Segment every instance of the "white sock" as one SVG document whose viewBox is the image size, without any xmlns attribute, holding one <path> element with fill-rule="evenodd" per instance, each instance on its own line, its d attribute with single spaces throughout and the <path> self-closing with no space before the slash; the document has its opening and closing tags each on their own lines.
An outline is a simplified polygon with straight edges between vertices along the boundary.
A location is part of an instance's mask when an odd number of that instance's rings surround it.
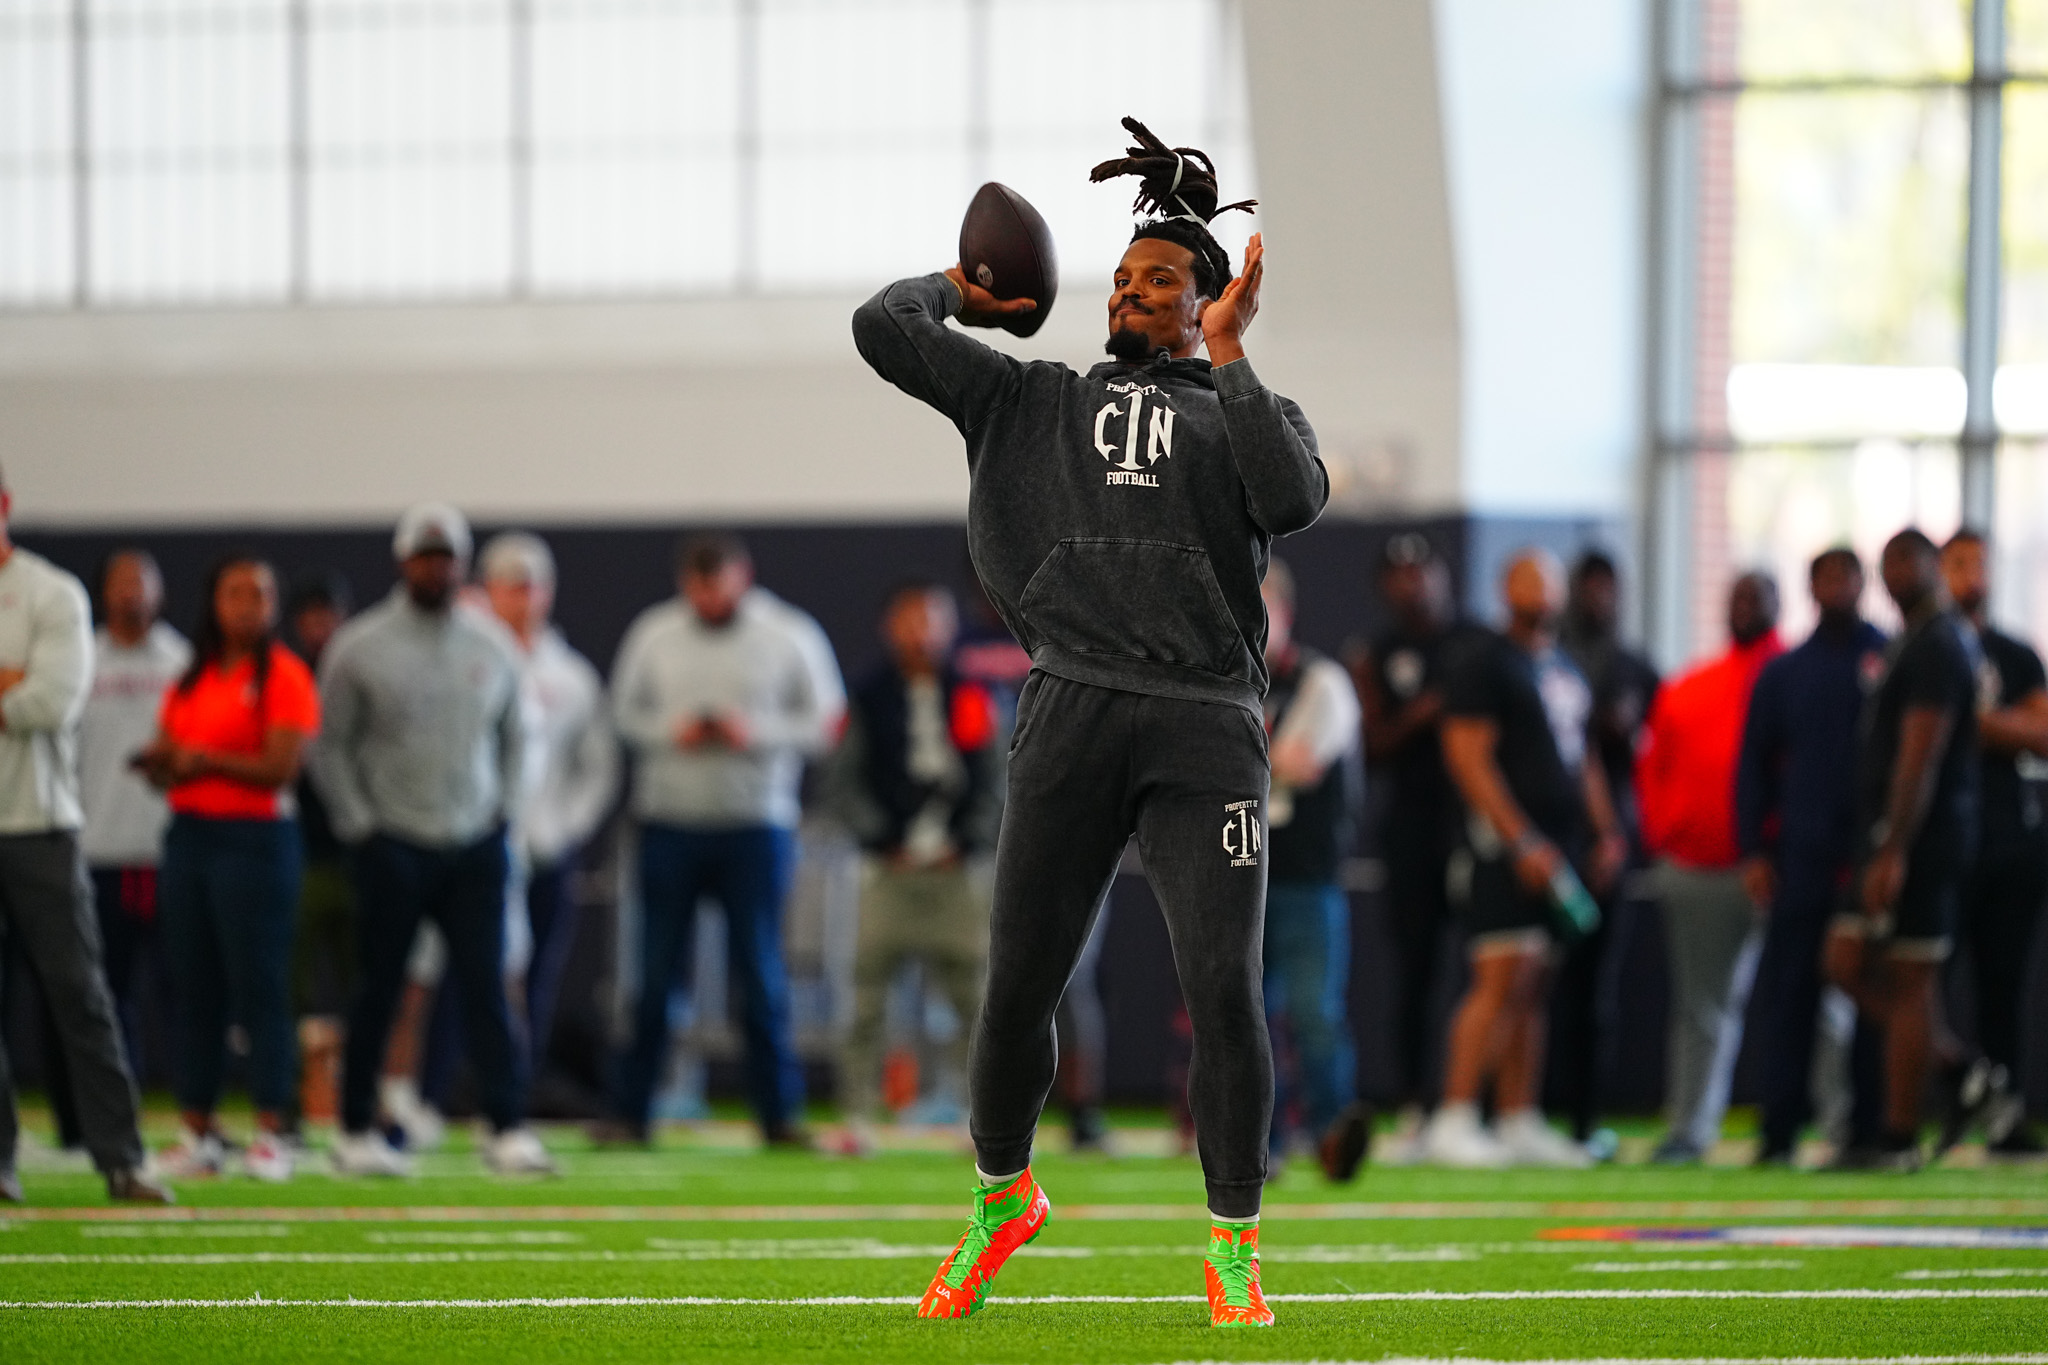
<svg viewBox="0 0 2048 1365">
<path fill-rule="evenodd" d="M 1248 1218 L 1238 1217 L 1234 1218 L 1220 1215 L 1212 1209 L 1208 1211 L 1212 1222 L 1240 1226 L 1257 1226 L 1261 1215 L 1255 1214 Z"/>
<path fill-rule="evenodd" d="M 416 1081 L 410 1076 L 387 1076 L 379 1079 L 379 1098 L 387 1110 L 397 1111 L 418 1106 L 421 1101 Z"/>
<path fill-rule="evenodd" d="M 1000 1188 L 1008 1185 L 1013 1182 L 1024 1173 L 1025 1168 L 1007 1175 L 997 1176 L 992 1176 L 982 1171 L 977 1164 L 975 1168 L 976 1177 L 979 1183 L 984 1186 Z"/>
<path fill-rule="evenodd" d="M 1469 1124 L 1477 1127 L 1479 1115 L 1477 1103 L 1469 1102 L 1447 1102 L 1441 1105 L 1434 1116 L 1439 1122 Z"/>
</svg>

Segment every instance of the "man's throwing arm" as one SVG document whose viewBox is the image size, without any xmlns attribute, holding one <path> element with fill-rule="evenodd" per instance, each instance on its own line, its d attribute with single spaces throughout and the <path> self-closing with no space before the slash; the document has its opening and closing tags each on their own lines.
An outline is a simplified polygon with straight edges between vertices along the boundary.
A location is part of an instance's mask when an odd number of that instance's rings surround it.
<svg viewBox="0 0 2048 1365">
<path fill-rule="evenodd" d="M 947 416 L 966 435 L 995 411 L 1015 399 L 1021 386 L 1023 363 L 945 325 L 961 309 L 961 293 L 943 273 L 896 281 L 860 307 L 853 317 L 853 335 L 860 354 L 880 376 Z"/>
</svg>

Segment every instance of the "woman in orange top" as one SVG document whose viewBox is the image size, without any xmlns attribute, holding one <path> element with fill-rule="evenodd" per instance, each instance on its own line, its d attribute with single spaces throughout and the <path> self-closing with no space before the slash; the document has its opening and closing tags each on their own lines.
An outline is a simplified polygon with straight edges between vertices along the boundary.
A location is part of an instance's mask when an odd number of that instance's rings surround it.
<svg viewBox="0 0 2048 1365">
<path fill-rule="evenodd" d="M 246 554 L 225 560 L 209 576 L 190 669 L 164 694 L 157 740 L 135 762 L 167 792 L 172 813 L 160 874 L 160 911 L 173 974 L 179 1027 L 175 1090 L 187 1132 L 171 1163 L 185 1175 L 218 1174 L 229 1150 L 213 1118 L 223 1081 L 228 1025 L 241 1023 L 249 1038 L 249 1084 L 261 1129 L 243 1153 L 244 1169 L 261 1179 L 285 1180 L 293 1164 L 283 1130 L 297 1071 L 288 978 L 303 857 L 291 794 L 305 747 L 319 727 L 318 695 L 309 669 L 275 639 L 279 591 L 270 565 Z"/>
</svg>

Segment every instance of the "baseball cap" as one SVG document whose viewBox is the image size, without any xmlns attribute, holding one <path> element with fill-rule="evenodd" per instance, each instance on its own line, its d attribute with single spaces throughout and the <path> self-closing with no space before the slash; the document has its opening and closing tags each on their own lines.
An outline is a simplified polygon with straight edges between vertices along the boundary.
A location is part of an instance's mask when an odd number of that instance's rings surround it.
<svg viewBox="0 0 2048 1365">
<path fill-rule="evenodd" d="M 459 561 L 468 562 L 473 546 L 471 532 L 466 519 L 459 510 L 445 503 L 429 502 L 414 505 L 401 516 L 393 540 L 393 556 L 401 561 L 420 554 L 438 552 L 452 553 Z"/>
</svg>

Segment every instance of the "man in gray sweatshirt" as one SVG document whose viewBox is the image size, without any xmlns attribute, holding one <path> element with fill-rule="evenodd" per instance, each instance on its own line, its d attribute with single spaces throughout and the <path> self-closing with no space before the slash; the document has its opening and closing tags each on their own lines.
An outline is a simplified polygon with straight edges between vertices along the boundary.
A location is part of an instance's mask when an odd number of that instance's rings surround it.
<svg viewBox="0 0 2048 1365">
<path fill-rule="evenodd" d="M 697 904 L 706 895 L 718 900 L 726 916 L 729 972 L 739 998 L 749 1097 L 769 1145 L 799 1145 L 803 1079 L 792 1041 L 789 992 L 781 944 L 781 916 L 795 870 L 800 781 L 805 759 L 824 754 L 844 712 L 844 688 L 829 642 L 811 617 L 755 584 L 752 562 L 743 544 L 732 536 L 709 535 L 686 542 L 678 561 L 678 595 L 640 614 L 621 646 L 613 677 L 614 723 L 637 759 L 630 809 L 639 823 L 640 971 L 631 1042 L 620 1059 L 614 1100 L 618 1121 L 598 1128 L 599 1139 L 646 1143 L 652 1097 L 669 1038 L 667 1001 L 672 982 L 689 977 Z"/>
<path fill-rule="evenodd" d="M 387 599 L 341 627 L 323 655 L 320 670 L 323 728 L 314 752 L 314 772 L 337 837 L 350 848 L 358 903 L 360 981 L 348 1022 L 337 1167 L 350 1174 L 405 1174 L 409 1165 L 374 1128 L 378 1076 L 414 939 L 422 920 L 431 917 L 443 933 L 493 1136 L 482 1155 L 500 1173 L 551 1171 L 552 1161 L 522 1121 L 527 1080 L 522 1050 L 515 1042 L 502 975 L 509 826 L 523 788 L 524 726 L 518 669 L 505 634 L 492 620 L 456 602 L 472 546 L 468 524 L 454 507 L 423 503 L 404 514 L 393 541 L 403 580 Z"/>
<path fill-rule="evenodd" d="M 945 325 L 990 326 L 1033 305 L 997 299 L 955 269 L 890 285 L 855 314 L 855 342 L 877 373 L 950 418 L 965 438 L 970 472 L 969 550 L 990 598 L 1035 664 L 1020 699 L 997 862 L 989 977 L 971 1065 L 970 1115 L 978 1178 L 973 1224 L 925 1294 L 920 1316 L 962 1318 L 978 1308 L 1004 1258 L 1041 1228 L 1050 1206 L 1028 1170 L 1036 1122 L 1055 1073 L 1054 1010 L 1132 835 L 1168 922 L 1195 1037 L 1188 1089 L 1213 1219 L 1206 1277 L 1215 1324 L 1271 1323 L 1258 1286 L 1256 1240 L 1274 1081 L 1261 992 L 1268 761 L 1262 715 L 1266 621 L 1260 590 L 1272 539 L 1313 523 L 1329 489 L 1306 418 L 1253 374 L 1239 339 L 1257 308 L 1263 245 L 1254 235 L 1240 277 L 1203 224 L 1217 211 L 1214 175 L 1199 152 L 1166 149 L 1130 119 L 1141 146 L 1095 175 L 1140 174 L 1140 204 L 1163 215 L 1140 224 L 1116 272 L 1108 306 L 1110 360 L 1082 374 L 1056 362 L 1018 362 Z"/>
</svg>

